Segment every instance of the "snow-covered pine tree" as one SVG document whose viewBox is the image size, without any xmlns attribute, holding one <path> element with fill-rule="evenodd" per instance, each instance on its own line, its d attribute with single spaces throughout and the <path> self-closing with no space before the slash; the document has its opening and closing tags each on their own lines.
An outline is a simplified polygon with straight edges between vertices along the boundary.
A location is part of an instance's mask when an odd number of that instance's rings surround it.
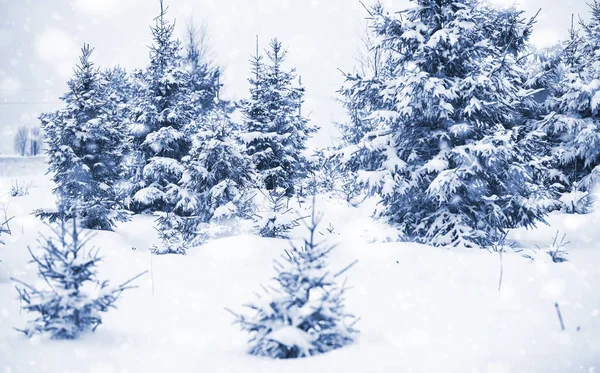
<svg viewBox="0 0 600 373">
<path fill-rule="evenodd" d="M 537 122 L 538 128 L 546 134 L 549 146 L 547 155 L 553 162 L 553 173 L 564 194 L 561 200 L 565 205 L 565 211 L 585 213 L 589 210 L 588 193 L 600 177 L 600 123 L 598 116 L 600 106 L 600 86 L 598 82 L 600 71 L 600 59 L 597 54 L 600 49 L 600 3 L 596 0 L 590 4 L 591 16 L 590 22 L 581 24 L 581 30 L 577 30 L 573 23 L 570 32 L 570 37 L 563 45 L 547 69 L 547 75 L 551 77 L 544 82 L 548 97 L 546 98 L 542 118 Z M 577 200 L 577 206 L 573 203 Z"/>
<path fill-rule="evenodd" d="M 238 136 L 238 130 L 218 102 L 214 109 L 203 117 L 201 128 L 193 137 L 190 153 L 182 159 L 183 170 L 174 213 L 161 213 L 156 223 L 156 228 L 162 242 L 160 247 L 152 248 L 156 254 L 176 253 L 183 254 L 192 246 L 201 244 L 212 235 L 231 229 L 233 221 L 249 215 L 251 197 L 248 193 L 249 187 L 255 184 L 253 166 L 244 146 Z"/>
<path fill-rule="evenodd" d="M 310 160 L 314 167 L 313 174 L 311 178 L 305 181 L 304 185 L 301 185 L 302 191 L 299 195 L 302 196 L 309 193 L 315 194 L 320 193 L 330 193 L 335 190 L 341 175 L 336 164 L 332 159 L 335 152 L 333 148 L 324 148 L 322 149 L 317 149 L 312 155 Z"/>
<path fill-rule="evenodd" d="M 145 210 L 171 212 L 174 208 L 183 170 L 181 159 L 188 154 L 191 144 L 189 135 L 195 131 L 199 102 L 199 96 L 195 90 L 192 77 L 185 65 L 180 42 L 173 37 L 174 25 L 166 19 L 166 10 L 160 0 L 161 11 L 152 28 L 153 44 L 150 49 L 150 63 L 146 71 L 137 71 L 134 75 L 134 82 L 136 90 L 135 98 L 131 104 L 131 115 L 133 143 L 133 157 L 135 165 L 130 173 L 129 195 L 133 198 L 126 200 L 132 210 L 138 212 Z"/>
<path fill-rule="evenodd" d="M 101 71 L 101 77 L 104 81 L 106 86 L 106 92 L 107 102 L 110 106 L 114 118 L 125 126 L 129 125 L 128 121 L 130 114 L 129 110 L 130 106 L 129 104 L 135 94 L 134 88 L 130 78 L 126 70 L 119 66 L 117 66 Z"/>
<path fill-rule="evenodd" d="M 361 203 L 361 198 L 358 198 L 363 192 L 361 185 L 356 182 L 356 174 L 352 171 L 350 166 L 345 168 L 340 167 L 340 149 L 350 145 L 346 142 L 342 142 L 341 144 L 321 149 L 316 150 L 311 157 L 311 161 L 314 167 L 311 177 L 302 184 L 299 185 L 301 189 L 297 196 L 299 200 L 307 194 L 323 194 L 337 198 L 343 198 L 349 205 L 356 206 Z"/>
<path fill-rule="evenodd" d="M 394 60 L 390 58 L 390 52 L 376 42 L 377 35 L 371 31 L 374 25 L 374 19 L 367 19 L 367 23 L 362 31 L 358 52 L 357 66 L 353 74 L 345 74 L 345 82 L 338 91 L 339 100 L 346 110 L 348 118 L 346 121 L 335 123 L 340 135 L 338 148 L 346 151 L 335 153 L 329 157 L 329 162 L 335 164 L 343 179 L 341 187 L 348 201 L 352 200 L 354 195 L 359 194 L 360 184 L 356 182 L 358 170 L 373 170 L 377 167 L 376 162 L 371 162 L 373 154 L 367 149 L 359 145 L 365 136 L 375 129 L 375 123 L 370 116 L 374 111 L 383 106 L 383 98 L 379 92 L 384 88 L 385 80 L 391 78 L 394 68 Z M 373 12 L 384 12 L 382 3 L 378 1 L 373 6 Z M 352 157 L 341 159 L 344 153 L 351 153 Z"/>
<path fill-rule="evenodd" d="M 235 125 L 224 111 L 220 109 L 214 109 L 203 118 L 201 130 L 195 134 L 189 156 L 184 158 L 184 170 L 181 182 L 182 191 L 175 210 L 182 216 L 195 216 L 202 222 L 230 219 L 247 215 L 249 197 L 247 191 L 253 183 L 254 175 L 252 162 L 239 138 L 239 132 Z"/>
<path fill-rule="evenodd" d="M 276 275 L 273 286 L 263 287 L 265 293 L 259 296 L 258 300 L 247 305 L 252 311 L 251 315 L 236 314 L 232 312 L 243 330 L 251 334 L 249 353 L 279 359 L 304 357 L 327 352 L 347 345 L 353 342 L 357 331 L 354 327 L 356 319 L 344 310 L 344 299 L 345 285 L 337 285 L 337 278 L 348 269 L 351 265 L 337 273 L 332 273 L 328 255 L 335 248 L 323 242 L 316 242 L 317 228 L 321 220 L 321 216 L 315 216 L 314 199 L 311 222 L 306 225 L 309 231 L 309 236 L 305 238 L 303 247 L 292 246 L 282 257 L 282 261 L 275 261 Z"/>
<path fill-rule="evenodd" d="M 561 48 L 554 47 L 537 50 L 533 50 L 529 57 L 523 60 L 527 74 L 526 87 L 534 91 L 533 100 L 529 101 L 530 107 L 525 107 L 522 112 L 527 121 L 522 131 L 523 136 L 519 143 L 523 149 L 533 156 L 530 165 L 533 171 L 533 178 L 536 184 L 541 186 L 547 190 L 552 202 L 547 205 L 549 211 L 561 208 L 560 193 L 564 192 L 570 183 L 565 175 L 557 166 L 556 155 L 552 153 L 554 138 L 555 137 L 540 128 L 540 118 L 546 117 L 549 113 L 547 101 L 552 92 L 556 77 L 556 65 L 560 59 Z"/>
<path fill-rule="evenodd" d="M 125 138 L 122 145 L 123 153 L 121 160 L 121 177 L 116 186 L 116 192 L 120 201 L 125 201 L 124 206 L 128 206 L 130 184 L 136 170 L 136 154 L 133 150 L 134 140 L 130 130 L 131 126 L 132 104 L 137 93 L 136 88 L 131 75 L 123 68 L 119 66 L 101 70 L 101 77 L 105 81 L 107 101 L 112 121 L 120 123 L 125 130 Z"/>
<path fill-rule="evenodd" d="M 14 279 L 18 283 L 17 290 L 25 311 L 36 314 L 35 318 L 29 321 L 25 329 L 17 329 L 29 337 L 35 334 L 44 334 L 56 339 L 72 339 L 89 330 L 94 331 L 102 322 L 101 313 L 115 307 L 115 303 L 123 291 L 135 287 L 130 284 L 144 273 L 138 275 L 118 286 L 110 286 L 108 281 L 101 281 L 97 279 L 96 267 L 101 260 L 96 249 L 87 249 L 90 237 L 81 235 L 75 216 L 70 230 L 64 220 L 57 226 L 52 227 L 53 237 L 43 238 L 39 242 L 42 255 L 35 255 L 29 247 L 33 262 L 37 264 L 38 275 L 44 280 L 45 286 L 38 288 Z"/>
<path fill-rule="evenodd" d="M 531 24 L 524 21 L 521 13 L 514 10 L 499 11 L 475 0 L 413 0 L 414 7 L 401 12 L 389 14 L 380 5 L 372 9 L 373 31 L 388 55 L 391 74 L 374 83 L 357 77 L 354 91 L 349 96 L 351 101 L 382 101 L 368 114 L 373 130 L 367 132 L 358 145 L 345 148 L 342 161 L 357 163 L 359 181 L 382 198 L 378 215 L 399 226 L 407 238 L 439 246 L 487 246 L 494 242 L 504 229 L 522 226 L 531 227 L 544 216 L 545 211 L 538 202 L 543 192 L 533 184 L 526 153 L 518 147 L 519 126 L 523 124 L 521 109 L 530 92 L 523 90 L 524 72 L 519 65 L 518 55 L 531 32 Z"/>
<path fill-rule="evenodd" d="M 255 229 L 258 234 L 263 237 L 282 238 L 288 238 L 288 233 L 294 228 L 300 225 L 299 221 L 303 218 L 297 215 L 293 208 L 290 207 L 290 198 L 287 194 L 285 189 L 280 188 L 264 192 L 262 190 L 260 193 L 264 198 L 256 204 L 261 207 L 255 214 Z"/>
<path fill-rule="evenodd" d="M 49 168 L 48 172 L 53 174 L 53 180 L 57 186 L 54 190 L 59 208 L 65 214 L 65 218 L 73 217 L 74 208 L 79 211 L 81 226 L 86 228 L 108 230 L 113 228 L 115 221 L 126 220 L 126 215 L 119 211 L 121 207 L 116 196 L 115 186 L 121 176 L 121 161 L 125 143 L 126 131 L 113 114 L 106 84 L 90 59 L 93 50 L 86 44 L 82 49 L 80 64 L 76 67 L 74 76 L 68 83 L 69 90 L 61 99 L 67 106 L 53 113 L 42 114 L 40 118 L 47 147 Z M 54 213 L 39 212 L 38 216 L 56 218 Z"/>
<path fill-rule="evenodd" d="M 191 247 L 204 241 L 208 237 L 199 230 L 200 221 L 197 217 L 183 217 L 173 213 L 157 212 L 158 218 L 155 223 L 155 228 L 161 243 L 152 247 L 150 251 L 154 254 L 162 255 L 167 254 L 174 254 L 185 255 Z"/>
<path fill-rule="evenodd" d="M 134 88 L 129 75 L 123 67 L 117 65 L 113 67 L 104 69 L 101 72 L 101 77 L 105 80 L 108 87 L 107 89 L 110 93 L 106 94 L 118 105 L 127 102 L 134 94 Z"/>
<path fill-rule="evenodd" d="M 336 152 L 328 156 L 327 162 L 332 163 L 341 175 L 341 184 L 339 185 L 349 202 L 360 193 L 360 183 L 356 182 L 359 170 L 368 171 L 373 171 L 377 169 L 379 160 L 370 150 L 362 145 L 363 138 L 374 130 L 376 122 L 369 116 L 378 108 L 384 107 L 380 93 L 385 84 L 382 70 L 372 71 L 365 70 L 363 72 L 371 75 L 346 74 L 344 85 L 338 92 L 341 97 L 340 101 L 346 110 L 348 117 L 348 121 L 336 123 L 337 130 L 341 133 L 338 149 L 344 151 Z M 389 68 L 391 61 L 389 61 L 385 67 Z"/>
<path fill-rule="evenodd" d="M 294 69 L 287 71 L 283 66 L 287 52 L 276 38 L 270 42 L 266 63 L 258 53 L 252 60 L 253 71 L 251 79 L 250 97 L 239 104 L 242 113 L 245 133 L 244 137 L 248 150 L 267 190 L 283 188 L 289 196 L 294 193 L 294 186 L 297 180 L 305 177 L 310 171 L 310 166 L 303 153 L 306 148 L 306 142 L 310 135 L 316 130 L 300 112 L 305 88 L 295 84 L 296 75 Z"/>
</svg>

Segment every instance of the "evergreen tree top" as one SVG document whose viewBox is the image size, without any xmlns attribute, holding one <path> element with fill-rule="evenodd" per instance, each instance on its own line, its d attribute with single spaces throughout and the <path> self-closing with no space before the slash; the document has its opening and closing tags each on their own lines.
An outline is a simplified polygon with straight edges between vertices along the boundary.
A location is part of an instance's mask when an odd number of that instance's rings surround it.
<svg viewBox="0 0 600 373">
<path fill-rule="evenodd" d="M 76 105 L 72 108 L 76 109 L 97 107 L 103 104 L 99 102 L 101 85 L 99 83 L 99 71 L 91 60 L 91 56 L 94 50 L 88 44 L 84 44 L 81 50 L 81 54 L 79 58 L 79 64 L 75 67 L 73 76 L 67 83 L 69 90 L 61 99 L 70 105 Z"/>
<path fill-rule="evenodd" d="M 446 129 L 454 123 L 467 121 L 479 127 L 483 122 L 492 127 L 499 125 L 509 127 L 516 124 L 518 103 L 529 94 L 519 88 L 525 74 L 518 62 L 518 54 L 522 51 L 531 32 L 533 20 L 525 21 L 521 11 L 493 9 L 473 0 L 418 0 L 413 8 L 389 15 L 380 5 L 372 9 L 373 31 L 378 40 L 377 46 L 389 52 L 387 61 L 393 74 L 382 77 L 381 82 L 367 82 L 367 86 L 380 85 L 380 97 L 386 104 L 387 111 L 380 110 L 376 115 L 385 120 L 394 120 L 399 118 Z M 367 89 L 356 85 L 357 89 Z"/>
<path fill-rule="evenodd" d="M 441 77 L 450 76 L 468 76 L 474 61 L 493 55 L 515 54 L 523 50 L 525 43 L 531 32 L 533 21 L 525 22 L 521 13 L 510 9 L 502 11 L 487 7 L 474 0 L 413 0 L 416 6 L 390 16 L 379 3 L 372 8 L 373 28 L 375 33 L 379 38 L 379 45 L 395 51 L 398 64 L 410 62 L 421 70 Z"/>
<path fill-rule="evenodd" d="M 590 16 L 590 21 L 586 23 L 582 21 L 580 21 L 581 26 L 585 31 L 588 37 L 592 39 L 596 44 L 600 43 L 600 0 L 592 0 L 592 2 L 588 4 L 590 8 L 591 18 Z"/>
<path fill-rule="evenodd" d="M 283 134 L 292 131 L 292 125 L 298 127 L 304 127 L 307 120 L 301 116 L 300 109 L 303 102 L 304 88 L 299 84 L 293 83 L 297 77 L 293 68 L 286 70 L 283 66 L 287 54 L 281 42 L 276 39 L 272 39 L 266 52 L 267 58 L 265 62 L 259 53 L 251 59 L 252 67 L 252 75 L 249 80 L 252 85 L 250 89 L 251 98 L 242 102 L 241 106 L 249 132 L 256 131 Z M 315 130 L 308 125 L 305 131 L 307 135 Z"/>
<path fill-rule="evenodd" d="M 311 133 L 315 132 L 316 128 L 308 124 L 307 118 L 303 117 L 301 111 L 304 93 L 304 89 L 299 83 L 295 83 L 296 76 L 294 68 L 288 70 L 283 67 L 286 54 L 281 42 L 274 38 L 269 45 L 266 61 L 262 61 L 262 57 L 258 53 L 251 61 L 253 68 L 250 80 L 252 85 L 250 89 L 251 97 L 241 102 L 240 107 L 243 117 L 245 132 L 242 139 L 248 146 L 248 152 L 252 157 L 258 170 L 262 175 L 267 189 L 271 190 L 281 186 L 291 194 L 293 189 L 293 180 L 295 176 L 305 174 L 308 169 L 308 162 L 301 153 L 306 149 L 306 141 Z"/>
<path fill-rule="evenodd" d="M 172 36 L 175 28 L 175 22 L 171 23 L 165 18 L 168 7 L 163 7 L 163 0 L 160 0 L 160 14 L 154 19 L 155 25 L 150 27 L 154 42 L 150 47 L 150 70 L 158 74 L 164 74 L 172 61 L 180 58 L 180 54 L 181 46 L 179 41 Z"/>
</svg>

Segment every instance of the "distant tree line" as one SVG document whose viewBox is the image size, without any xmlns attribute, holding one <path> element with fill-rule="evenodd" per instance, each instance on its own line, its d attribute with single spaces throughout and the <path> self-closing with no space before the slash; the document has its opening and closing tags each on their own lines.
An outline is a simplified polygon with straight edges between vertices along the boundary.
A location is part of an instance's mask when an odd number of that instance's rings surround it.
<svg viewBox="0 0 600 373">
<path fill-rule="evenodd" d="M 43 137 L 41 131 L 39 127 L 32 127 L 20 126 L 15 134 L 13 144 L 15 153 L 22 156 L 36 156 L 40 154 L 42 149 L 43 143 Z"/>
</svg>

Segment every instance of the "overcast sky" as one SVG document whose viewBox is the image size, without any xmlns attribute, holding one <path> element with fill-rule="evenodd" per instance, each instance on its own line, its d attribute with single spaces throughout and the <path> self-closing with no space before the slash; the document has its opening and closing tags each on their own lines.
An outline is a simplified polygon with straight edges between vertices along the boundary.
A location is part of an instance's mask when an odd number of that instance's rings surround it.
<svg viewBox="0 0 600 373">
<path fill-rule="evenodd" d="M 105 67 L 119 64 L 129 70 L 144 67 L 148 58 L 148 46 L 151 41 L 149 26 L 159 10 L 158 0 L 0 0 L 0 153 L 12 153 L 12 138 L 17 125 L 36 126 L 38 113 L 59 108 L 58 97 L 63 93 L 82 44 L 89 43 L 96 48 L 92 59 L 99 65 Z M 177 20 L 177 34 L 181 36 L 190 17 L 199 22 L 203 20 L 207 22 L 218 62 L 226 68 L 223 82 L 225 86 L 224 96 L 231 99 L 240 99 L 247 95 L 249 68 L 248 60 L 255 48 L 255 35 L 259 35 L 263 48 L 271 37 L 278 37 L 288 49 L 288 64 L 296 67 L 306 88 L 305 113 L 310 113 L 311 121 L 324 128 L 312 145 L 325 145 L 335 132 L 331 125 L 332 121 L 344 119 L 344 111 L 335 101 L 336 91 L 344 80 L 338 69 L 350 72 L 355 63 L 359 31 L 367 13 L 357 0 L 164 0 L 169 7 L 168 16 Z M 521 0 L 515 3 L 531 17 L 541 7 L 532 41 L 539 46 L 547 46 L 566 36 L 572 13 L 588 18 L 586 0 Z M 389 10 L 401 10 L 409 4 L 408 0 L 386 0 Z M 513 0 L 492 0 L 501 4 L 512 4 Z"/>
</svg>

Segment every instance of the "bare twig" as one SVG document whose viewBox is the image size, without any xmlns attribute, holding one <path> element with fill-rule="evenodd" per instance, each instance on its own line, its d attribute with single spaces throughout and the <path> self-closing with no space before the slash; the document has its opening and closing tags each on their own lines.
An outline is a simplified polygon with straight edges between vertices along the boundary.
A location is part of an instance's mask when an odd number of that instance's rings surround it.
<svg viewBox="0 0 600 373">
<path fill-rule="evenodd" d="M 499 253 L 500 263 L 500 272 L 498 286 L 498 291 L 502 290 L 501 289 L 503 278 L 503 253 L 505 250 L 506 244 L 507 232 L 503 232 L 500 236 L 497 243 L 493 245 L 492 250 Z M 512 248 L 515 242 L 511 242 L 508 246 Z"/>
<path fill-rule="evenodd" d="M 334 278 L 336 278 L 347 271 L 348 270 L 356 264 L 358 263 L 358 260 L 356 260 L 354 261 L 343 269 L 336 274 L 335 273 Z"/>
<path fill-rule="evenodd" d="M 555 306 L 559 320 L 562 332 L 563 331 L 565 330 L 565 326 L 564 325 L 562 316 L 558 303 L 555 303 Z"/>
</svg>

